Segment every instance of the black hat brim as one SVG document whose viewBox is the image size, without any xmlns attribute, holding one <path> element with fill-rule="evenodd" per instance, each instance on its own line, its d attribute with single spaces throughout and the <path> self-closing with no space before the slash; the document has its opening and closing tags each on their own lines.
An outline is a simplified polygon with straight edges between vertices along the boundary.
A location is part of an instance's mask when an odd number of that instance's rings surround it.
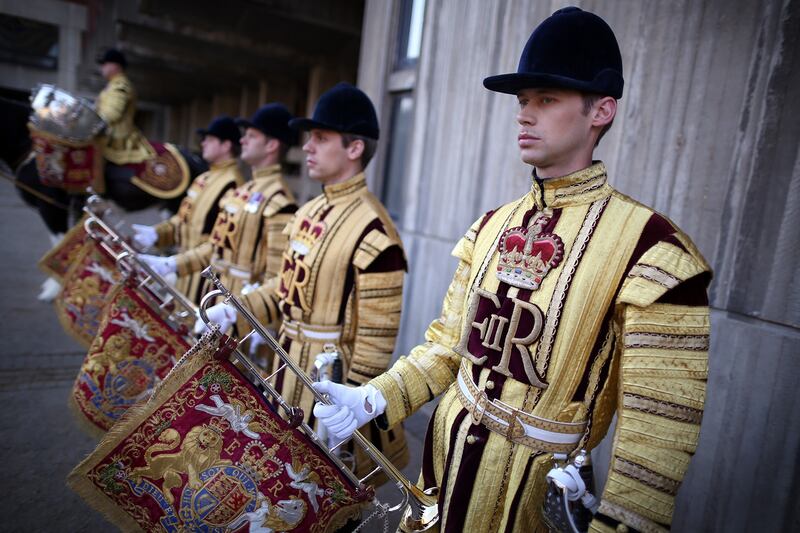
<svg viewBox="0 0 800 533">
<path fill-rule="evenodd" d="M 522 73 L 510 73 L 484 78 L 483 83 L 485 88 L 497 92 L 517 95 L 522 89 L 537 88 L 571 89 L 579 91 L 596 93 L 601 92 L 617 99 L 621 98 L 621 93 L 611 89 L 607 91 L 598 91 L 597 82 L 586 82 L 552 74 Z"/>
<path fill-rule="evenodd" d="M 235 124 L 241 128 L 250 128 L 259 129 L 258 127 L 248 120 L 242 118 L 238 118 L 236 119 L 235 120 Z"/>
<path fill-rule="evenodd" d="M 297 131 L 308 131 L 314 129 L 332 130 L 333 131 L 342 132 L 341 128 L 337 126 L 317 121 L 307 118 L 296 118 L 289 121 L 289 127 Z"/>
</svg>

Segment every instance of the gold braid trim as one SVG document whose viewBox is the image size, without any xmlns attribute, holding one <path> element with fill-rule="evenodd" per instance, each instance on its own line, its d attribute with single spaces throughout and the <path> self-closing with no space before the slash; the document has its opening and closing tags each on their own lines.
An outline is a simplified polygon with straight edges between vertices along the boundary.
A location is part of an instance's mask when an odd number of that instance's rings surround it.
<svg viewBox="0 0 800 533">
<path fill-rule="evenodd" d="M 694 351 L 707 351 L 709 348 L 709 335 L 679 335 L 660 333 L 627 333 L 624 338 L 626 348 L 646 348 L 669 349 L 680 349 Z"/>
<path fill-rule="evenodd" d="M 625 476 L 640 482 L 652 488 L 673 496 L 677 494 L 680 482 L 669 478 L 638 464 L 619 457 L 614 458 L 614 470 L 619 473 Z"/>
<path fill-rule="evenodd" d="M 536 374 L 546 379 L 547 371 L 554 342 L 567 292 L 570 286 L 575 272 L 601 215 L 608 202 L 607 197 L 593 203 L 590 207 L 572 246 L 564 267 L 557 281 L 551 302 L 546 314 L 546 320 L 536 353 Z"/>
<path fill-rule="evenodd" d="M 657 523 L 648 519 L 637 513 L 604 499 L 601 501 L 598 512 L 636 529 L 644 533 L 665 533 L 670 531 Z"/>
<path fill-rule="evenodd" d="M 656 415 L 683 422 L 698 424 L 702 421 L 703 411 L 674 403 L 662 401 L 633 394 L 625 393 L 623 396 L 623 406 L 632 409 Z"/>
<path fill-rule="evenodd" d="M 670 290 L 680 284 L 681 280 L 666 271 L 655 266 L 643 264 L 636 264 L 629 272 L 628 277 L 640 277 L 658 284 Z"/>
</svg>

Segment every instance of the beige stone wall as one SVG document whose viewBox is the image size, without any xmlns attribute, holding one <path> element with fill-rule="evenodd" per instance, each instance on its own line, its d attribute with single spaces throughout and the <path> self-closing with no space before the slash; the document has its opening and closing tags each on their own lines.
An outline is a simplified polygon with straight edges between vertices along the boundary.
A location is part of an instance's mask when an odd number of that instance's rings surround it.
<svg viewBox="0 0 800 533">
<path fill-rule="evenodd" d="M 800 127 L 798 123 L 800 75 L 800 2 L 796 0 L 715 0 L 693 1 L 620 0 L 573 3 L 600 14 L 614 28 L 622 49 L 626 83 L 616 122 L 597 153 L 608 165 L 613 186 L 668 215 L 692 237 L 716 270 L 712 296 L 714 334 L 710 362 L 709 391 L 699 450 L 681 492 L 674 526 L 680 531 L 779 531 L 798 527 L 800 423 L 794 408 L 800 404 L 800 284 L 797 280 L 800 233 Z M 401 230 L 411 263 L 398 353 L 421 341 L 425 325 L 436 316 L 455 262 L 448 254 L 456 240 L 479 214 L 526 193 L 530 169 L 520 162 L 516 148 L 515 98 L 486 91 L 480 82 L 487 75 L 515 71 L 520 51 L 533 28 L 564 2 L 456 0 L 428 0 L 421 56 L 416 72 L 414 123 L 405 182 Z M 395 14 L 390 2 L 371 0 L 366 3 L 359 82 L 381 108 L 382 131 L 388 132 L 388 88 L 392 82 L 386 55 L 393 45 Z M 370 184 L 379 191 L 384 168 L 380 159 L 371 167 Z"/>
</svg>

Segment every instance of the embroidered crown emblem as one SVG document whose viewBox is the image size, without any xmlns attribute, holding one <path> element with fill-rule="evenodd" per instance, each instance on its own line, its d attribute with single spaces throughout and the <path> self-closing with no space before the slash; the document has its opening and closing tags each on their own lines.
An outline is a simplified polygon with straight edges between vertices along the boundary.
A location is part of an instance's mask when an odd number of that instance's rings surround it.
<svg viewBox="0 0 800 533">
<path fill-rule="evenodd" d="M 543 233 L 543 228 L 549 221 L 551 217 L 543 213 L 539 213 L 527 228 L 519 226 L 506 230 L 500 238 L 499 247 L 500 255 L 496 274 L 499 280 L 522 289 L 537 290 L 543 279 L 551 269 L 557 266 L 563 258 L 564 248 L 562 240 L 558 235 L 551 233 Z"/>
<path fill-rule="evenodd" d="M 218 417 L 212 417 L 208 422 L 202 426 L 213 431 L 221 436 L 230 428 L 230 424 L 228 423 L 226 419 Z"/>
<path fill-rule="evenodd" d="M 298 232 L 293 237 L 290 243 L 291 248 L 300 255 L 306 256 L 314 244 L 325 232 L 327 228 L 326 224 L 321 221 L 312 224 L 309 219 L 304 218 L 301 222 Z"/>
<path fill-rule="evenodd" d="M 245 447 L 242 456 L 236 464 L 257 482 L 275 477 L 281 473 L 283 469 L 283 464 L 276 454 L 280 447 L 280 445 L 276 443 L 268 449 L 260 441 L 251 441 Z"/>
</svg>

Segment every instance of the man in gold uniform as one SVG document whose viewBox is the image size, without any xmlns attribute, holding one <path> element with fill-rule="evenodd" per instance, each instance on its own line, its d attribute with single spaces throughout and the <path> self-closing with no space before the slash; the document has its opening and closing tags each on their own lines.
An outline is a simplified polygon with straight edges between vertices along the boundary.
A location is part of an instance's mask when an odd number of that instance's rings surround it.
<svg viewBox="0 0 800 533">
<path fill-rule="evenodd" d="M 283 251 L 280 276 L 244 297 L 244 302 L 264 325 L 275 326 L 280 323 L 279 342 L 298 365 L 310 374 L 318 357 L 323 361 L 328 357 L 324 346 L 331 344 L 341 356 L 343 381 L 355 385 L 365 383 L 388 368 L 399 326 L 406 261 L 400 238 L 384 207 L 368 190 L 363 171 L 374 153 L 379 133 L 378 123 L 374 108 L 366 94 L 351 85 L 341 83 L 321 96 L 311 119 L 296 119 L 289 122 L 293 128 L 310 132 L 304 148 L 310 177 L 322 183 L 323 193 L 302 206 L 286 229 L 290 242 Z M 303 409 L 308 422 L 313 425 L 313 395 L 289 372 L 283 371 L 276 376 L 276 388 L 288 402 Z M 370 430 L 381 443 L 384 453 L 401 466 L 408 458 L 401 425 L 384 434 L 371 424 Z M 236 315 L 229 306 L 217 304 L 207 312 L 213 321 L 224 311 L 230 319 Z M 367 464 L 356 456 L 357 467 L 362 471 Z"/>
<path fill-rule="evenodd" d="M 109 49 L 99 60 L 102 75 L 108 83 L 98 96 L 96 103 L 96 111 L 107 124 L 103 146 L 103 154 L 108 161 L 120 165 L 132 163 L 139 163 L 156 156 L 155 152 L 143 135 L 134 124 L 134 117 L 136 110 L 136 94 L 132 84 L 125 74 L 127 61 L 123 53 L 115 49 Z"/>
<path fill-rule="evenodd" d="M 207 129 L 199 129 L 203 159 L 210 164 L 210 170 L 197 177 L 189 188 L 180 205 L 178 212 L 167 220 L 153 227 L 133 223 L 134 240 L 140 248 L 147 249 L 154 246 L 160 249 L 176 246 L 180 252 L 195 248 L 207 240 L 218 213 L 220 200 L 226 192 L 242 184 L 243 180 L 236 161 L 240 148 L 240 132 L 232 118 L 223 116 L 214 119 Z M 175 257 L 162 257 L 144 254 L 140 256 L 161 275 L 179 274 L 176 288 L 193 301 L 199 302 L 201 279 L 199 274 L 180 269 Z"/>
<path fill-rule="evenodd" d="M 707 291 L 711 270 L 690 239 L 665 217 L 619 193 L 608 184 L 604 163 L 591 160 L 594 147 L 613 120 L 623 84 L 621 55 L 612 30 L 598 16 L 573 7 L 557 11 L 534 31 L 523 50 L 517 73 L 488 77 L 483 84 L 491 90 L 518 95 L 519 149 L 523 160 L 535 167 L 530 193 L 477 219 L 452 252 L 460 260 L 439 316 L 425 333 L 425 342 L 397 361 L 389 371 L 356 389 L 322 382 L 317 388 L 330 394 L 335 406 L 317 405 L 314 413 L 337 437 L 344 438 L 357 426 L 377 417 L 381 425 L 394 425 L 442 393 L 426 437 L 420 487 L 439 486 L 440 530 L 449 532 L 544 531 L 542 508 L 554 455 L 593 449 L 605 435 L 615 410 L 618 418 L 608 479 L 589 531 L 663 531 L 669 529 L 677 490 L 696 446 L 704 401 L 709 333 Z"/>
<path fill-rule="evenodd" d="M 295 198 L 282 175 L 281 164 L 290 146 L 296 144 L 297 134 L 287 126 L 293 116 L 282 103 L 270 103 L 259 108 L 251 120 L 236 120 L 245 131 L 241 139 L 241 159 L 252 168 L 252 179 L 234 190 L 229 190 L 221 200 L 218 214 L 207 239 L 199 245 L 174 257 L 177 273 L 182 276 L 198 273 L 209 264 L 214 266 L 226 287 L 236 294 L 253 290 L 267 280 L 276 276 L 280 266 L 281 254 L 287 243 L 287 237 L 283 231 L 297 208 Z M 224 314 L 212 318 L 226 329 L 233 323 L 233 315 L 228 320 Z M 246 326 L 243 322 L 239 331 L 246 332 Z M 201 295 L 211 289 L 204 286 Z"/>
</svg>

